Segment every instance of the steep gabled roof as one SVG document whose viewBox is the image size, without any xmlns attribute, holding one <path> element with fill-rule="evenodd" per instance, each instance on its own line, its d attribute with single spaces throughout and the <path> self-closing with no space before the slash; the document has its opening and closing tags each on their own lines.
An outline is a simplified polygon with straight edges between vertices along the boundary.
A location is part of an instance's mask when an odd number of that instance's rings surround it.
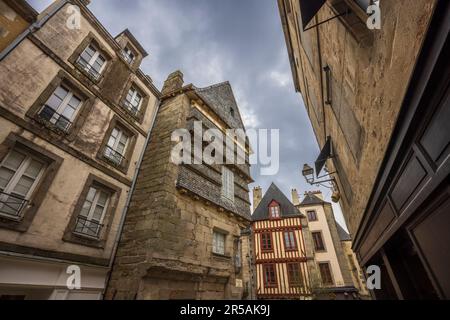
<svg viewBox="0 0 450 320">
<path fill-rule="evenodd" d="M 204 88 L 197 88 L 195 91 L 200 98 L 205 101 L 222 120 L 231 128 L 240 128 L 245 129 L 234 94 L 230 83 L 228 81 Z M 231 112 L 232 108 L 234 111 L 234 117 Z"/>
<path fill-rule="evenodd" d="M 274 199 L 280 206 L 281 210 L 281 217 L 286 217 L 303 216 L 299 211 L 274 183 L 272 183 L 258 206 L 254 212 L 252 216 L 253 221 L 269 220 L 269 206 Z"/>
<path fill-rule="evenodd" d="M 337 230 L 340 240 L 343 241 L 350 241 L 352 240 L 351 237 L 343 228 L 337 221 L 336 224 Z"/>
</svg>

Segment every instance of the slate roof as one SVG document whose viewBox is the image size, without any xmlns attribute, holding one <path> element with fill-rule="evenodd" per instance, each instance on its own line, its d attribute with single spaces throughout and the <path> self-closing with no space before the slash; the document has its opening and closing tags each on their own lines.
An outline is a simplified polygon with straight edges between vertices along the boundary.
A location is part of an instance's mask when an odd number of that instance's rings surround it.
<svg viewBox="0 0 450 320">
<path fill-rule="evenodd" d="M 343 241 L 350 241 L 352 240 L 351 237 L 343 228 L 337 221 L 336 224 L 337 230 L 340 240 Z"/>
<path fill-rule="evenodd" d="M 221 83 L 209 87 L 203 88 L 198 88 L 194 90 L 200 98 L 205 101 L 220 118 L 231 128 L 240 128 L 245 129 L 233 91 L 231 86 L 228 81 Z M 234 117 L 231 112 L 232 108 L 234 111 Z"/>
<path fill-rule="evenodd" d="M 311 193 L 307 193 L 306 195 L 305 193 L 305 197 L 303 200 L 300 205 L 302 206 L 317 205 L 325 204 L 326 202 L 315 195 Z"/>
<path fill-rule="evenodd" d="M 269 207 L 270 203 L 274 200 L 280 204 L 281 212 L 281 217 L 290 217 L 303 216 L 299 211 L 274 183 L 272 183 L 258 206 L 254 212 L 252 216 L 252 221 L 260 221 L 269 219 Z"/>
</svg>

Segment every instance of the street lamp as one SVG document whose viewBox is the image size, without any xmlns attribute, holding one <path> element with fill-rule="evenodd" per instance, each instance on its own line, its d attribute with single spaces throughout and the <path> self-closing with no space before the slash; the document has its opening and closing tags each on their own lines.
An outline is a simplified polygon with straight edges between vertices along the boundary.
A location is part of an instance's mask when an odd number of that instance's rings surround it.
<svg viewBox="0 0 450 320">
<path fill-rule="evenodd" d="M 310 166 L 308 164 L 304 164 L 303 170 L 302 173 L 308 183 L 312 184 L 314 181 L 314 169 Z"/>
</svg>

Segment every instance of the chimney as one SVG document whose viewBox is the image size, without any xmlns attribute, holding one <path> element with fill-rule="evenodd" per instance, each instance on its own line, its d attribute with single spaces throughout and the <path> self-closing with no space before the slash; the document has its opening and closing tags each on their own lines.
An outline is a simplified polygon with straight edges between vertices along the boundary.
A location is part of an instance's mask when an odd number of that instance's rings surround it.
<svg viewBox="0 0 450 320">
<path fill-rule="evenodd" d="M 254 212 L 260 203 L 262 199 L 262 188 L 258 186 L 253 189 L 253 210 Z"/>
<path fill-rule="evenodd" d="M 314 195 L 323 201 L 324 199 L 324 197 L 321 191 L 314 191 L 310 192 L 310 194 Z"/>
<path fill-rule="evenodd" d="M 292 189 L 292 202 L 295 206 L 300 205 L 300 199 L 298 194 L 297 189 Z"/>
<path fill-rule="evenodd" d="M 169 75 L 163 86 L 162 93 L 164 95 L 175 92 L 175 91 L 179 90 L 183 87 L 184 81 L 183 77 L 184 77 L 183 73 L 181 71 L 177 70 Z"/>
</svg>

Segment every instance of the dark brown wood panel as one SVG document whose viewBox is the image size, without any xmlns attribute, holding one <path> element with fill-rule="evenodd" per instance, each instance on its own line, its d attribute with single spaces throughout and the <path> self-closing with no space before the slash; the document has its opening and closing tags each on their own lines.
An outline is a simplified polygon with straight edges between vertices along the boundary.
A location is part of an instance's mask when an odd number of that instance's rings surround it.
<svg viewBox="0 0 450 320">
<path fill-rule="evenodd" d="M 443 162 L 450 151 L 450 106 L 450 91 L 448 91 L 442 102 L 440 108 L 434 116 L 429 127 L 428 127 L 421 140 L 421 144 L 424 149 L 432 161 L 438 166 Z"/>
<path fill-rule="evenodd" d="M 386 202 L 383 208 L 380 212 L 377 218 L 374 222 L 370 231 L 361 248 L 360 253 L 364 258 L 369 252 L 382 234 L 389 226 L 395 219 L 395 215 L 394 211 L 388 202 Z"/>
<path fill-rule="evenodd" d="M 427 172 L 424 167 L 414 155 L 409 161 L 399 178 L 391 193 L 391 197 L 396 209 L 400 211 L 415 192 L 427 175 Z"/>
</svg>

